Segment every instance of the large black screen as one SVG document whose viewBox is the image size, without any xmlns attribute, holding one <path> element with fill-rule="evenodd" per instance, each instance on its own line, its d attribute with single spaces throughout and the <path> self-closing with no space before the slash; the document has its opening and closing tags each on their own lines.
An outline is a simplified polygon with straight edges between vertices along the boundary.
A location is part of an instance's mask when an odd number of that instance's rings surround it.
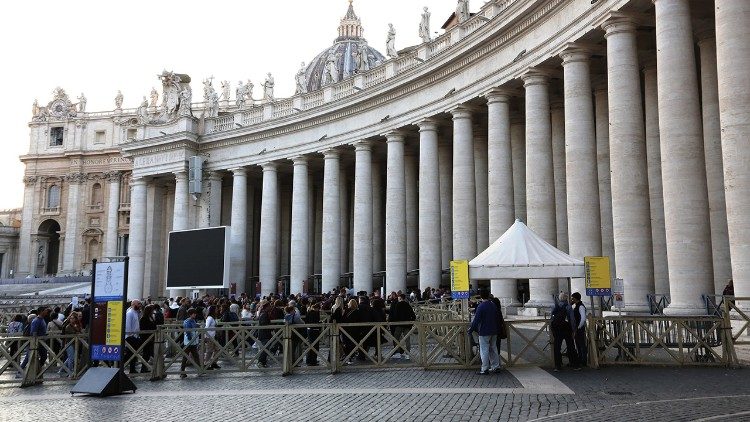
<svg viewBox="0 0 750 422">
<path fill-rule="evenodd" d="M 228 251 L 226 246 L 227 232 L 227 227 L 218 227 L 205 229 L 170 232 L 169 237 L 168 265 L 167 274 L 167 288 L 176 288 L 197 287 L 204 288 L 220 288 L 225 287 L 226 273 L 228 269 L 227 261 Z"/>
</svg>

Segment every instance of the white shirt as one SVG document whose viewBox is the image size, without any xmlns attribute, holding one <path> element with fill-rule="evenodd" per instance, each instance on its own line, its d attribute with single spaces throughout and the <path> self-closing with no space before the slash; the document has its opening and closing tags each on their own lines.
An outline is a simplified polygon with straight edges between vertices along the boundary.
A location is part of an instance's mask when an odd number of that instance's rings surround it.
<svg viewBox="0 0 750 422">
<path fill-rule="evenodd" d="M 216 321 L 213 316 L 208 316 L 205 321 L 205 329 L 217 327 L 216 326 Z M 215 336 L 216 331 L 214 330 L 207 330 L 205 334 L 209 337 L 214 338 Z"/>
<path fill-rule="evenodd" d="M 138 339 L 138 332 L 140 331 L 139 320 L 139 315 L 137 311 L 131 307 L 127 309 L 126 316 L 126 327 L 125 325 L 126 338 L 133 337 Z"/>
</svg>

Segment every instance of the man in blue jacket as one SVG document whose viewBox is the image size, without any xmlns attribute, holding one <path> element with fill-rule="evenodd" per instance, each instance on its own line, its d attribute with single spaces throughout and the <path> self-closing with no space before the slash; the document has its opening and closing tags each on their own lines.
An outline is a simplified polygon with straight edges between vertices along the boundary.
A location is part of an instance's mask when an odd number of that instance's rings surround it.
<svg viewBox="0 0 750 422">
<path fill-rule="evenodd" d="M 485 289 L 480 292 L 481 301 L 476 310 L 474 318 L 468 331 L 470 335 L 475 331 L 479 334 L 480 354 L 482 365 L 479 375 L 487 375 L 490 371 L 497 372 L 501 369 L 497 347 L 496 346 L 499 329 L 499 324 L 496 306 L 489 298 L 489 292 Z"/>
</svg>

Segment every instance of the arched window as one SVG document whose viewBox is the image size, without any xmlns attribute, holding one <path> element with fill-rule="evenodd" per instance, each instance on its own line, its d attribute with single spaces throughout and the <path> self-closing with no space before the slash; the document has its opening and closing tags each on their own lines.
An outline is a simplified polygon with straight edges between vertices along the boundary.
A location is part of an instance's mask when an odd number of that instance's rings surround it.
<svg viewBox="0 0 750 422">
<path fill-rule="evenodd" d="M 92 186 L 91 193 L 91 200 L 90 204 L 93 205 L 101 205 L 102 203 L 102 188 L 100 183 L 96 183 Z"/>
<path fill-rule="evenodd" d="M 60 206 L 60 186 L 56 185 L 53 185 L 48 188 L 47 193 L 47 208 L 56 208 Z"/>
</svg>

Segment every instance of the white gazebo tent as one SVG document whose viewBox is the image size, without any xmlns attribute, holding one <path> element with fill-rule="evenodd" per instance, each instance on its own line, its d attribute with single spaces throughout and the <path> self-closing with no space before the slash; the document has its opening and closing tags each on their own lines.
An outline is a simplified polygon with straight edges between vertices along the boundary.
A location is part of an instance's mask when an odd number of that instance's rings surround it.
<svg viewBox="0 0 750 422">
<path fill-rule="evenodd" d="M 540 278 L 581 278 L 585 277 L 584 262 L 571 256 L 549 244 L 518 219 L 505 233 L 483 252 L 469 262 L 469 279 L 517 279 Z"/>
</svg>

